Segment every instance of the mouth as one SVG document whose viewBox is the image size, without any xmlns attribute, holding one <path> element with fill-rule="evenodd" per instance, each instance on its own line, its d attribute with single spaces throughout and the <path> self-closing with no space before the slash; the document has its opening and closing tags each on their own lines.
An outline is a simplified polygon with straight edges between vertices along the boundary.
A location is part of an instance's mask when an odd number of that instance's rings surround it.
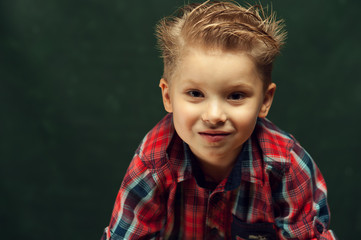
<svg viewBox="0 0 361 240">
<path fill-rule="evenodd" d="M 223 140 L 228 136 L 231 134 L 229 132 L 219 131 L 205 131 L 203 132 L 199 132 L 199 135 L 205 139 L 206 141 L 211 142 L 219 142 Z"/>
</svg>

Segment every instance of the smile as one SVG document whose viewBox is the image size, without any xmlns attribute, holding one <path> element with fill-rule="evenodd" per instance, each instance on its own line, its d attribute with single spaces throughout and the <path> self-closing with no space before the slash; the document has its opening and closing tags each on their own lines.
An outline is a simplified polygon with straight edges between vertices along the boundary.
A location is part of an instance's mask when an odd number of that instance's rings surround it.
<svg viewBox="0 0 361 240">
<path fill-rule="evenodd" d="M 206 141 L 211 142 L 219 142 L 223 140 L 228 136 L 231 134 L 229 132 L 215 131 L 206 131 L 204 132 L 199 132 L 200 136 L 206 140 Z"/>
</svg>

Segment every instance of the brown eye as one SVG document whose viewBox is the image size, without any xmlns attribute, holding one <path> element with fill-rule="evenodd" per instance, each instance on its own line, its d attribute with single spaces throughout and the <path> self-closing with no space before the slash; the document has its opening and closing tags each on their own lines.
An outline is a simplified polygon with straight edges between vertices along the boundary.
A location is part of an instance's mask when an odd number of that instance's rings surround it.
<svg viewBox="0 0 361 240">
<path fill-rule="evenodd" d="M 196 98 L 204 97 L 203 96 L 203 95 L 200 91 L 194 90 L 189 91 L 187 92 L 189 96 Z"/>
<path fill-rule="evenodd" d="M 237 92 L 230 94 L 228 97 L 228 99 L 233 100 L 240 100 L 244 98 L 245 98 L 245 94 L 241 92 Z"/>
</svg>

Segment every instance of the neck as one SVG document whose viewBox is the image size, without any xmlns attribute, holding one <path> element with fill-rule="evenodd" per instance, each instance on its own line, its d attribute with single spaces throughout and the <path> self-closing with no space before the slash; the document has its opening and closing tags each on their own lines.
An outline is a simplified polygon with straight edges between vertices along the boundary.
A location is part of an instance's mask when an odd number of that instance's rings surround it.
<svg viewBox="0 0 361 240">
<path fill-rule="evenodd" d="M 233 161 L 231 165 L 225 166 L 220 167 L 220 166 L 210 164 L 207 162 L 206 162 L 199 160 L 199 163 L 202 170 L 205 176 L 204 176 L 206 181 L 212 182 L 219 183 L 225 178 L 229 175 L 233 168 L 234 164 L 235 161 Z"/>
<path fill-rule="evenodd" d="M 224 156 L 213 156 L 215 155 L 210 156 L 200 157 L 192 151 L 195 155 L 204 174 L 207 181 L 219 183 L 220 182 L 229 175 L 233 168 L 237 158 L 239 151 L 236 151 L 232 154 L 228 154 Z"/>
</svg>

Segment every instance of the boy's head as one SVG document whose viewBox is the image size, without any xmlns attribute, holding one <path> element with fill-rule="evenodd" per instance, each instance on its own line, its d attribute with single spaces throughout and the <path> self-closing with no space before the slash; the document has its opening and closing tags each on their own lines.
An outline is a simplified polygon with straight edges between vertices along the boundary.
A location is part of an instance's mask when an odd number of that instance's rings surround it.
<svg viewBox="0 0 361 240">
<path fill-rule="evenodd" d="M 181 16 L 163 20 L 157 28 L 158 35 L 163 52 L 164 62 L 164 76 L 160 83 L 163 101 L 166 111 L 173 113 L 173 122 L 176 132 L 183 141 L 187 143 L 195 156 L 208 166 L 217 166 L 215 175 L 223 176 L 240 151 L 244 143 L 251 135 L 254 130 L 258 117 L 266 117 L 272 102 L 276 86 L 271 81 L 271 73 L 272 63 L 280 48 L 284 35 L 280 33 L 279 23 L 272 17 L 265 19 L 261 18 L 262 10 L 254 8 L 245 9 L 229 2 L 217 3 L 206 2 L 200 5 L 191 5 L 185 7 Z"/>
<path fill-rule="evenodd" d="M 271 82 L 271 78 L 272 64 L 280 49 L 283 44 L 286 34 L 283 28 L 282 20 L 276 20 L 274 12 L 266 16 L 262 6 L 249 6 L 247 9 L 234 2 L 217 2 L 207 1 L 202 4 L 191 4 L 183 7 L 178 15 L 162 19 L 157 26 L 156 31 L 160 48 L 164 62 L 164 71 L 163 78 L 170 82 L 177 67 L 180 62 L 185 51 L 189 47 L 198 47 L 209 50 L 215 49 L 225 51 L 247 53 L 254 61 L 259 71 L 265 90 Z"/>
</svg>

